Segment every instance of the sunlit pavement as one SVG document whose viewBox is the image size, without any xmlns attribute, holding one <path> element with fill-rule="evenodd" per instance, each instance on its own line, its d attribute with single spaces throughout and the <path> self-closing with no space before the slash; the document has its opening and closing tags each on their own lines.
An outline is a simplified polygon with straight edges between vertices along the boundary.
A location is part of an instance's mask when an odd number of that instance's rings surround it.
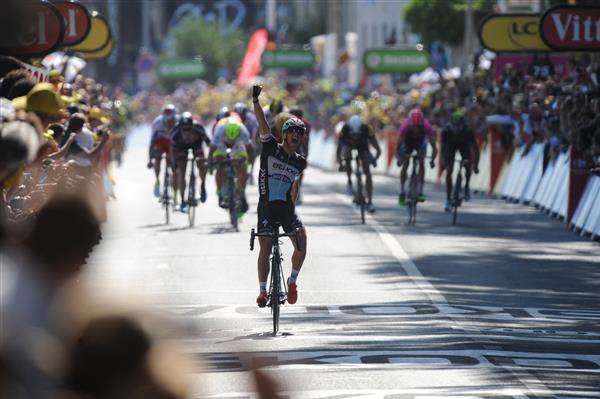
<svg viewBox="0 0 600 399">
<path fill-rule="evenodd" d="M 251 209 L 243 218 L 239 233 L 230 230 L 226 212 L 217 207 L 213 175 L 208 178 L 208 202 L 198 207 L 196 227 L 189 229 L 186 215 L 178 213 L 167 226 L 157 200 L 152 196 L 153 174 L 146 166 L 148 132 L 139 131 L 131 138 L 122 168 L 115 168 L 117 200 L 109 203 L 110 216 L 103 242 L 92 258 L 85 274 L 99 292 L 117 286 L 172 316 L 181 325 L 184 347 L 195 363 L 195 397 L 255 397 L 249 366 L 260 364 L 280 383 L 284 396 L 305 398 L 344 397 L 429 398 L 527 397 L 600 398 L 600 247 L 565 230 L 564 225 L 532 208 L 476 197 L 460 209 L 458 226 L 451 226 L 450 215 L 443 212 L 442 188 L 427 187 L 428 201 L 419 206 L 416 226 L 406 226 L 407 212 L 397 206 L 398 179 L 380 176 L 375 179 L 377 212 L 363 226 L 345 191 L 345 177 L 339 173 L 326 173 L 310 167 L 305 177 L 304 204 L 297 209 L 308 231 L 308 255 L 299 279 L 299 303 L 282 307 L 280 335 L 273 337 L 269 309 L 257 309 L 254 303 L 257 293 L 256 252 L 249 252 L 249 232 L 256 222 L 256 186 L 249 186 L 247 193 Z M 290 268 L 291 243 L 283 241 L 286 275 Z"/>
</svg>

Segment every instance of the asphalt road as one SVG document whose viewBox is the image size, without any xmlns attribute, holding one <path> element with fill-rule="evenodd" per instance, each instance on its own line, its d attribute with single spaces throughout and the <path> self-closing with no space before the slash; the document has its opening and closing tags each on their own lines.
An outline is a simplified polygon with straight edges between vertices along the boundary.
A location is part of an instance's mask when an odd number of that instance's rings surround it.
<svg viewBox="0 0 600 399">
<path fill-rule="evenodd" d="M 146 167 L 147 132 L 141 130 L 133 134 L 121 168 L 115 168 L 117 200 L 109 204 L 110 213 L 103 240 L 85 272 L 99 291 L 115 287 L 145 300 L 180 324 L 183 336 L 180 342 L 195 364 L 194 397 L 255 398 L 249 364 L 260 364 L 280 385 L 285 395 L 292 398 L 366 397 L 395 398 L 537 398 L 600 398 L 600 246 L 565 230 L 564 225 L 530 207 L 479 197 L 461 207 L 458 226 L 452 226 L 449 214 L 442 212 L 443 194 L 439 187 L 427 186 L 428 201 L 418 208 L 417 226 L 406 226 L 407 212 L 397 206 L 397 180 L 379 175 L 375 180 L 375 212 L 362 226 L 357 212 L 345 192 L 345 176 L 310 168 L 305 177 L 304 204 L 297 210 L 308 231 L 308 256 L 298 280 L 299 301 L 281 308 L 281 334 L 272 336 L 270 311 L 253 305 L 258 291 L 255 252 L 248 251 L 249 231 L 256 224 L 256 185 L 247 189 L 251 210 L 243 218 L 239 232 L 231 231 L 225 211 L 217 207 L 213 177 L 208 180 L 209 200 L 198 207 L 196 228 L 188 228 L 186 215 L 176 214 L 167 226 L 161 209 L 152 193 L 153 175 Z M 286 275 L 290 270 L 291 243 L 283 241 Z"/>
</svg>

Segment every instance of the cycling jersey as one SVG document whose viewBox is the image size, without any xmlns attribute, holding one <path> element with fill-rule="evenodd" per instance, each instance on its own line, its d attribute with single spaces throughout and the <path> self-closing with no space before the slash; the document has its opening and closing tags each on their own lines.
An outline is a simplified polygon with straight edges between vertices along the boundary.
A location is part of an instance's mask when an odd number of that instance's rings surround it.
<svg viewBox="0 0 600 399">
<path fill-rule="evenodd" d="M 457 125 L 450 123 L 448 123 L 442 131 L 442 145 L 444 161 L 447 164 L 454 161 L 455 155 L 457 150 L 459 151 L 463 159 L 472 159 L 471 146 L 476 143 L 474 132 L 467 127 L 464 123 Z"/>
<path fill-rule="evenodd" d="M 303 225 L 295 213 L 295 207 L 291 197 L 291 191 L 293 183 L 300 175 L 307 165 L 306 159 L 297 153 L 289 155 L 285 152 L 281 144 L 277 143 L 272 135 L 265 139 L 261 139 L 262 147 L 260 159 L 258 216 L 258 232 L 273 231 L 275 222 L 280 223 L 286 232 L 291 232 L 293 228 L 298 228 Z"/>
<path fill-rule="evenodd" d="M 163 153 L 169 153 L 170 147 L 170 129 L 167 128 L 165 118 L 161 115 L 157 116 L 151 124 L 151 145 L 153 149 L 155 156 L 159 156 Z"/>
<path fill-rule="evenodd" d="M 429 140 L 434 140 L 435 138 L 431 125 L 427 120 L 423 120 L 423 124 L 417 125 L 413 125 L 407 117 L 403 122 L 400 128 L 400 139 L 406 139 L 416 141 L 420 140 L 422 138 L 426 138 Z"/>
<path fill-rule="evenodd" d="M 204 158 L 203 145 L 204 144 L 210 145 L 210 140 L 207 135 L 204 128 L 198 123 L 194 122 L 190 136 L 193 140 L 187 141 L 179 122 L 173 129 L 171 135 L 171 144 L 176 160 L 181 160 L 187 158 L 187 153 L 189 149 L 193 150 L 194 156 L 198 158 Z"/>
<path fill-rule="evenodd" d="M 340 140 L 344 144 L 348 146 L 353 149 L 368 150 L 369 142 L 370 138 L 374 137 L 374 133 L 369 127 L 369 126 L 363 123 L 360 127 L 358 133 L 352 134 L 352 130 L 348 124 L 344 124 L 341 130 Z"/>
<path fill-rule="evenodd" d="M 231 148 L 234 155 L 239 154 L 246 154 L 246 145 L 252 145 L 248 131 L 242 123 L 236 119 L 239 129 L 239 135 L 233 143 L 229 143 L 226 137 L 227 122 L 217 124 L 213 137 L 212 144 L 219 151 L 214 154 L 216 156 L 223 155 L 226 148 Z M 226 118 L 232 121 L 233 119 Z"/>
</svg>

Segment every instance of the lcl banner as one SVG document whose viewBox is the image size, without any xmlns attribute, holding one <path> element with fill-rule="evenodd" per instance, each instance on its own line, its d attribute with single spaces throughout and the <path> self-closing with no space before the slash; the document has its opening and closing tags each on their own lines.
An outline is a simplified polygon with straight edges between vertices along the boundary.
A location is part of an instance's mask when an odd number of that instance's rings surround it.
<svg viewBox="0 0 600 399">
<path fill-rule="evenodd" d="M 75 0 L 57 0 L 52 2 L 62 15 L 65 22 L 65 33 L 62 42 L 62 46 L 73 46 L 82 42 L 87 36 L 91 28 L 91 17 L 87 9 L 82 4 Z"/>
<path fill-rule="evenodd" d="M 65 22 L 60 12 L 52 3 L 42 0 L 36 0 L 23 3 L 24 13 L 27 17 L 24 24 L 26 28 L 15 43 L 4 48 L 0 48 L 0 53 L 14 55 L 27 58 L 40 57 L 51 53 L 61 45 L 65 32 Z"/>
<path fill-rule="evenodd" d="M 491 14 L 484 19 L 480 25 L 478 33 L 480 41 L 483 47 L 495 52 L 517 52 L 550 51 L 549 47 L 543 42 L 539 32 L 540 14 Z"/>
<path fill-rule="evenodd" d="M 74 46 L 70 47 L 70 50 L 80 52 L 95 53 L 104 49 L 111 42 L 111 34 L 110 27 L 106 19 L 96 12 L 93 12 L 91 19 L 91 27 L 89 32 L 82 42 Z"/>
<path fill-rule="evenodd" d="M 592 6 L 588 7 L 580 6 L 558 6 L 550 9 L 542 16 L 540 23 L 540 31 L 543 42 L 554 50 L 575 51 L 596 51 L 600 50 L 600 6 Z"/>
</svg>

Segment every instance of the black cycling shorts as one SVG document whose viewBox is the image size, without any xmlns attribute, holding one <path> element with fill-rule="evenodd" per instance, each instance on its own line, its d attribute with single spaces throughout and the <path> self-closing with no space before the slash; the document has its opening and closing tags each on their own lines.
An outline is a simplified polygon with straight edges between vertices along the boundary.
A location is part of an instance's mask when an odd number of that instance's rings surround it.
<svg viewBox="0 0 600 399">
<path fill-rule="evenodd" d="M 191 148 L 195 158 L 200 159 L 204 159 L 204 153 L 202 143 L 194 143 L 187 145 L 174 145 L 173 148 L 174 157 L 176 162 L 186 161 L 188 157 L 188 153 Z"/>
<path fill-rule="evenodd" d="M 295 229 L 304 227 L 301 221 L 295 213 L 295 209 L 294 205 L 288 202 L 280 201 L 272 201 L 267 203 L 263 202 L 259 202 L 257 210 L 258 221 L 257 226 L 257 233 L 274 233 L 276 225 L 278 222 L 286 233 L 292 233 Z"/>
<path fill-rule="evenodd" d="M 445 165 L 449 165 L 453 163 L 455 159 L 456 152 L 459 151 L 463 160 L 471 160 L 472 157 L 470 145 L 468 143 L 464 143 L 460 145 L 450 143 L 444 145 L 444 152 L 443 157 Z"/>
</svg>

